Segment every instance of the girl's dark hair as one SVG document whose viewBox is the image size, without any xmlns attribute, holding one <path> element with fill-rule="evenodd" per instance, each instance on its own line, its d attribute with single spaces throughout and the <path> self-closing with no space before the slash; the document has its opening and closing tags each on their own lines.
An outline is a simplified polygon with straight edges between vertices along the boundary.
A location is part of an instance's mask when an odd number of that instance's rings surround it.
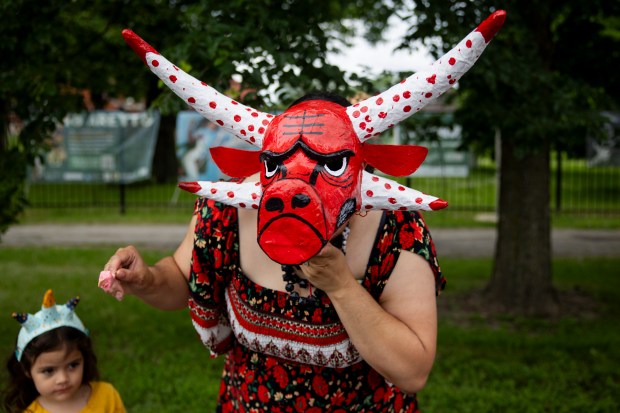
<svg viewBox="0 0 620 413">
<path fill-rule="evenodd" d="M 41 353 L 52 351 L 64 348 L 68 351 L 76 349 L 80 351 L 84 360 L 84 367 L 82 383 L 86 384 L 99 378 L 96 355 L 93 350 L 91 340 L 86 334 L 72 327 L 60 327 L 37 336 L 26 346 L 22 354 L 21 361 L 18 361 L 14 352 L 7 361 L 7 368 L 10 380 L 4 396 L 4 409 L 9 413 L 22 413 L 39 395 L 30 374 L 31 369 L 37 358 Z"/>
</svg>

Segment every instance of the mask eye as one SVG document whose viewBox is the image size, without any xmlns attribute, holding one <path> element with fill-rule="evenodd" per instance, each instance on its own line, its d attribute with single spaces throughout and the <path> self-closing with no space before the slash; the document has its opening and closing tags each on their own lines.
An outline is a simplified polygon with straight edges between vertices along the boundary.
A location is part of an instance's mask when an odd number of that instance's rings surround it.
<svg viewBox="0 0 620 413">
<path fill-rule="evenodd" d="M 329 161 L 324 164 L 324 168 L 331 176 L 338 177 L 342 175 L 346 169 L 348 165 L 348 157 L 344 157 L 336 158 Z"/>
<path fill-rule="evenodd" d="M 278 164 L 275 162 L 269 159 L 265 159 L 264 161 L 265 175 L 266 178 L 270 178 L 274 176 L 278 170 Z"/>
</svg>

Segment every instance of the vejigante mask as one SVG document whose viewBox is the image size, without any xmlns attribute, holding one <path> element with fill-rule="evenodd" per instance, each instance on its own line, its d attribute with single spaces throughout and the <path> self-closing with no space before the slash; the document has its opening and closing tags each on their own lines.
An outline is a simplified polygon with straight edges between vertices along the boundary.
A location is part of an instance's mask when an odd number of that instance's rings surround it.
<svg viewBox="0 0 620 413">
<path fill-rule="evenodd" d="M 123 37 L 149 68 L 173 91 L 200 114 L 259 149 L 254 151 L 220 147 L 211 149 L 213 159 L 224 173 L 235 178 L 243 178 L 260 171 L 260 182 L 184 182 L 180 187 L 193 193 L 233 206 L 258 209 L 257 241 L 264 252 L 273 260 L 282 264 L 301 264 L 317 254 L 354 212 L 377 209 L 388 210 L 437 210 L 447 207 L 445 200 L 405 187 L 397 182 L 363 171 L 367 164 L 388 175 L 403 176 L 412 174 L 425 159 L 427 148 L 410 145 L 374 145 L 366 142 L 417 112 L 453 86 L 464 73 L 470 69 L 503 24 L 506 12 L 497 10 L 455 47 L 431 65 L 407 78 L 384 92 L 351 106 L 345 107 L 326 100 L 309 100 L 296 104 L 277 116 L 261 112 L 237 102 L 184 72 L 162 56 L 152 47 L 130 30 L 123 30 Z"/>
</svg>

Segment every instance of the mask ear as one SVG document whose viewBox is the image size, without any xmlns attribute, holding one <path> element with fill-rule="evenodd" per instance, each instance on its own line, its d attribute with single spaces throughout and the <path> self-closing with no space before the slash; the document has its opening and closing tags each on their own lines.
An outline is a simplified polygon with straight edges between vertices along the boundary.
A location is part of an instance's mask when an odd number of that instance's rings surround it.
<svg viewBox="0 0 620 413">
<path fill-rule="evenodd" d="M 220 147 L 216 147 L 209 149 L 213 160 L 223 173 L 233 178 L 243 178 L 252 175 L 260 170 L 261 164 L 259 157 L 260 151 L 245 150 L 236 148 Z"/>
<path fill-rule="evenodd" d="M 425 147 L 413 145 L 401 145 L 365 144 L 363 147 L 363 153 L 364 161 L 384 173 L 393 176 L 405 176 L 410 175 L 415 172 L 425 159 L 428 151 Z"/>
</svg>

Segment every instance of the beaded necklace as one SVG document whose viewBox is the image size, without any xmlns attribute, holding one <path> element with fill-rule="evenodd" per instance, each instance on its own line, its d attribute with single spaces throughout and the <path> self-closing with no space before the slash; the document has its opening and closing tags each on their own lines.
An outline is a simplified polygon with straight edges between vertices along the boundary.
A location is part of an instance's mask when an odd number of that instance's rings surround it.
<svg viewBox="0 0 620 413">
<path fill-rule="evenodd" d="M 313 289 L 312 285 L 305 279 L 300 278 L 295 272 L 295 268 L 299 269 L 299 266 L 287 265 L 283 265 L 281 266 L 283 273 L 283 279 L 286 283 L 285 289 L 289 294 L 292 300 L 297 301 L 301 304 L 314 304 L 318 302 L 317 291 L 319 289 Z M 334 242 L 334 245 L 340 248 L 344 255 L 346 253 L 346 245 L 350 230 L 348 223 L 342 233 Z M 306 297 L 301 296 L 297 290 L 295 284 L 298 284 L 300 288 L 309 290 L 309 295 Z"/>
</svg>

